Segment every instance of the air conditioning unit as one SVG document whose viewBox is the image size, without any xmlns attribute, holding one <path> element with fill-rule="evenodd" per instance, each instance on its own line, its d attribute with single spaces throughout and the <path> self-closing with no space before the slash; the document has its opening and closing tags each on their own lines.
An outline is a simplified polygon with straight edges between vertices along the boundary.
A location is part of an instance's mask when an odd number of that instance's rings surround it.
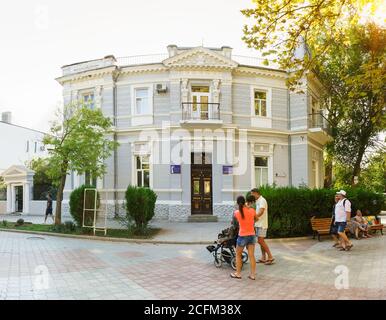
<svg viewBox="0 0 386 320">
<path fill-rule="evenodd" d="M 166 84 L 156 84 L 156 87 L 157 93 L 165 93 L 167 92 L 167 88 Z"/>
</svg>

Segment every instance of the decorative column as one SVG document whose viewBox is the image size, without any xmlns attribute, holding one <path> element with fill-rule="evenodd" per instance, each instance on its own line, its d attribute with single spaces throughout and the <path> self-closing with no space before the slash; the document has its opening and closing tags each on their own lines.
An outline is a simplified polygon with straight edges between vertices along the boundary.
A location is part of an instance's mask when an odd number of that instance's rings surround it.
<svg viewBox="0 0 386 320">
<path fill-rule="evenodd" d="M 28 214 L 30 209 L 30 184 L 28 183 L 24 183 L 23 186 L 23 213 Z"/>
<path fill-rule="evenodd" d="M 7 184 L 7 206 L 6 211 L 7 213 L 11 213 L 12 211 L 12 191 L 11 184 Z"/>
<path fill-rule="evenodd" d="M 15 204 L 15 187 L 11 185 L 11 195 L 10 200 L 11 198 L 10 202 L 11 200 L 11 213 L 15 212 L 16 211 Z"/>
</svg>

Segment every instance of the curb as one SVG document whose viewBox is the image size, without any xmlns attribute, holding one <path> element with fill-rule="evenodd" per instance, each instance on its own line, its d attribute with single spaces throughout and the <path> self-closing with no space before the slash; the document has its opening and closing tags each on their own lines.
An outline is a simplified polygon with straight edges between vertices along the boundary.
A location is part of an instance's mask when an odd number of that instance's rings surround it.
<svg viewBox="0 0 386 320">
<path fill-rule="evenodd" d="M 145 239 L 133 239 L 119 238 L 107 237 L 93 236 L 83 235 L 65 234 L 59 233 L 38 231 L 24 230 L 8 229 L 0 228 L 0 231 L 17 233 L 32 234 L 51 236 L 68 238 L 90 240 L 94 240 L 116 242 L 132 243 L 141 244 L 172 244 L 195 245 L 209 245 L 214 243 L 214 240 L 210 241 L 189 241 L 167 240 Z M 270 242 L 287 242 L 294 241 L 307 240 L 312 239 L 312 236 L 306 236 L 305 237 L 283 238 L 266 239 Z"/>
</svg>

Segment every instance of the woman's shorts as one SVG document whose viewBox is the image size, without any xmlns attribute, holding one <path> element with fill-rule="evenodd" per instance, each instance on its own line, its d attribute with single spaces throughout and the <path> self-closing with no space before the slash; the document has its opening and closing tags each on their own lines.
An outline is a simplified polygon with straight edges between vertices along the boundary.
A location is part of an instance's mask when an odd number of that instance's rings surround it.
<svg viewBox="0 0 386 320">
<path fill-rule="evenodd" d="M 53 210 L 51 209 L 46 209 L 46 215 L 53 215 Z"/>
<path fill-rule="evenodd" d="M 251 244 L 255 245 L 256 243 L 256 236 L 254 235 L 251 235 L 247 236 L 238 236 L 237 241 L 237 246 L 242 247 L 243 247 L 247 246 Z"/>
</svg>

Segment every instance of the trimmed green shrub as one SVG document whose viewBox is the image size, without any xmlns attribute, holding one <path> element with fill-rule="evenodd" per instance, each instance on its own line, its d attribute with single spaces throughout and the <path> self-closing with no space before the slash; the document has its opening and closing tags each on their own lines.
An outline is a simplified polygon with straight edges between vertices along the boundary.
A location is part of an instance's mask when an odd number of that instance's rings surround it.
<svg viewBox="0 0 386 320">
<path fill-rule="evenodd" d="M 277 237 L 288 237 L 303 236 L 312 234 L 310 219 L 312 216 L 321 217 L 331 217 L 335 193 L 339 190 L 331 189 L 316 189 L 285 187 L 276 187 L 266 186 L 260 188 L 261 193 L 268 202 L 269 222 L 268 236 L 272 238 Z M 352 203 L 354 209 L 361 209 L 364 214 L 375 215 L 379 214 L 385 200 L 384 195 L 357 188 L 346 188 L 347 196 Z"/>
<path fill-rule="evenodd" d="M 95 205 L 94 203 L 95 199 L 95 193 L 90 191 L 86 195 L 86 199 L 84 199 L 84 192 L 86 188 L 96 189 L 92 186 L 83 185 L 78 188 L 73 190 L 70 196 L 69 207 L 70 205 L 70 213 L 75 222 L 77 226 L 82 227 L 83 225 L 83 216 L 84 200 L 86 200 L 86 204 L 85 208 L 89 208 L 93 209 Z M 91 209 L 90 211 L 85 211 L 85 220 L 86 218 L 85 225 L 93 225 L 94 213 Z M 100 196 L 97 192 L 97 208 L 99 208 L 100 202 Z"/>
<path fill-rule="evenodd" d="M 20 226 L 24 225 L 24 219 L 18 219 L 16 222 L 15 226 Z"/>
<path fill-rule="evenodd" d="M 9 226 L 8 225 L 8 221 L 7 220 L 3 220 L 2 222 L 2 226 L 5 227 Z"/>
<path fill-rule="evenodd" d="M 155 205 L 157 197 L 154 191 L 148 188 L 138 187 L 132 186 L 128 186 L 125 196 L 126 204 L 126 221 L 134 221 L 136 228 L 140 231 L 144 231 L 147 227 L 149 221 L 153 218 L 155 209 Z"/>
</svg>

